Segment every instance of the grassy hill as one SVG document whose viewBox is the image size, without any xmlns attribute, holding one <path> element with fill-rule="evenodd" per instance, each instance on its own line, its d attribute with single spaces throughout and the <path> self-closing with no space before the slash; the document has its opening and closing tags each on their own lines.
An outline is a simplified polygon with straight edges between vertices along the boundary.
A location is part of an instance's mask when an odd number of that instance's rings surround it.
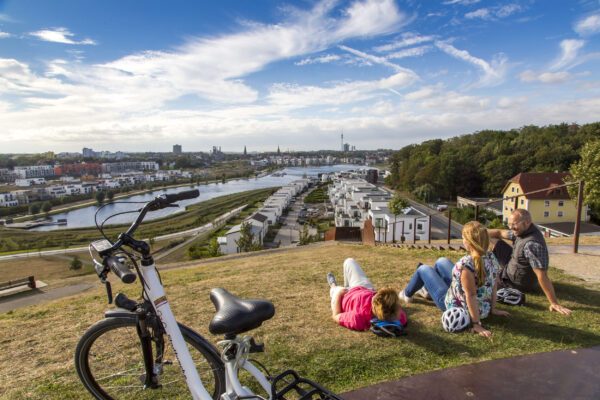
<svg viewBox="0 0 600 400">
<path fill-rule="evenodd" d="M 276 305 L 276 316 L 254 332 L 266 345 L 267 353 L 255 357 L 275 372 L 291 367 L 339 392 L 423 372 L 485 360 L 560 349 L 585 347 L 600 344 L 600 287 L 587 285 L 582 281 L 552 269 L 550 274 L 562 303 L 575 311 L 570 318 L 547 312 L 547 303 L 543 295 L 530 295 L 526 307 L 502 307 L 513 313 L 509 319 L 490 317 L 486 322 L 494 334 L 492 341 L 469 333 L 449 334 L 444 332 L 439 321 L 441 314 L 431 302 L 417 300 L 407 308 L 410 322 L 407 336 L 399 339 L 382 339 L 369 333 L 353 332 L 336 326 L 330 317 L 328 292 L 325 277 L 326 271 L 333 271 L 340 279 L 344 258 L 352 257 L 359 261 L 376 286 L 403 288 L 418 262 L 433 263 L 438 256 L 448 256 L 455 261 L 461 253 L 380 248 L 329 242 L 324 244 L 241 258 L 214 260 L 188 268 L 164 271 L 162 275 L 171 304 L 178 319 L 195 329 L 214 343 L 221 338 L 209 335 L 207 327 L 214 310 L 207 295 L 212 287 L 223 287 L 240 296 L 269 299 Z M 72 359 L 76 343 L 83 332 L 102 315 L 107 306 L 103 288 L 98 283 L 98 289 L 81 295 L 0 315 L 0 399 L 81 399 L 87 396 L 75 373 Z M 125 287 L 115 283 L 113 290 L 125 289 L 130 296 L 139 295 L 139 286 Z"/>
</svg>

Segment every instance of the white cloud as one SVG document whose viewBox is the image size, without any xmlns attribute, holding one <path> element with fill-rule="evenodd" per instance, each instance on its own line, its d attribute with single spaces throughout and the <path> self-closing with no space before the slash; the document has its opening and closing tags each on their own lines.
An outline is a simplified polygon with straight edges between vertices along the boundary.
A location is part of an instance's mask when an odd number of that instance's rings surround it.
<svg viewBox="0 0 600 400">
<path fill-rule="evenodd" d="M 565 71 L 555 72 L 549 72 L 537 73 L 531 70 L 526 70 L 519 75 L 520 79 L 525 82 L 538 82 L 542 83 L 549 84 L 563 83 L 571 78 L 571 74 Z"/>
<path fill-rule="evenodd" d="M 522 11 L 523 9 L 520 5 L 516 4 L 506 4 L 506 5 L 489 8 L 482 8 L 465 14 L 465 18 L 470 19 L 476 19 L 491 20 L 505 18 L 515 13 Z"/>
<path fill-rule="evenodd" d="M 349 104 L 369 100 L 381 95 L 381 91 L 391 91 L 397 94 L 397 89 L 401 89 L 410 85 L 415 82 L 415 77 L 411 73 L 399 72 L 384 79 L 369 81 L 360 81 L 344 82 L 333 85 L 329 87 L 309 86 L 305 86 L 286 84 L 279 84 L 273 85 L 267 98 L 268 104 L 289 109 L 316 107 L 323 105 L 327 106 Z"/>
<path fill-rule="evenodd" d="M 34 32 L 28 33 L 32 36 L 36 37 L 41 40 L 50 42 L 66 44 L 77 45 L 95 45 L 96 43 L 94 40 L 87 38 L 80 41 L 76 41 L 70 38 L 75 35 L 66 28 L 60 27 L 59 28 L 42 30 Z"/>
<path fill-rule="evenodd" d="M 443 87 L 443 86 L 439 84 L 437 85 L 433 85 L 425 86 L 415 91 L 409 93 L 404 96 L 405 99 L 410 101 L 421 100 L 433 97 L 439 93 Z"/>
<path fill-rule="evenodd" d="M 492 62 L 490 63 L 484 60 L 473 56 L 465 50 L 460 50 L 446 42 L 436 41 L 435 44 L 439 49 L 452 56 L 478 67 L 483 73 L 478 84 L 480 86 L 493 86 L 501 84 L 503 81 L 506 73 L 507 65 L 507 60 L 505 56 L 501 54 L 496 56 Z"/>
<path fill-rule="evenodd" d="M 521 96 L 517 97 L 503 97 L 499 98 L 497 102 L 497 106 L 502 109 L 509 109 L 517 107 L 522 107 L 526 104 L 527 100 L 527 97 Z"/>
<path fill-rule="evenodd" d="M 424 36 L 409 32 L 402 34 L 401 39 L 389 44 L 384 45 L 375 47 L 374 50 L 377 52 L 388 52 L 400 48 L 412 46 L 418 44 L 435 40 L 436 38 L 435 36 L 427 35 Z"/>
<path fill-rule="evenodd" d="M 389 96 L 389 90 L 404 87 L 419 78 L 413 72 L 396 66 L 394 75 L 377 81 L 349 82 L 324 88 L 304 87 L 273 89 L 265 99 L 259 99 L 259 92 L 244 81 L 245 77 L 262 69 L 270 63 L 321 52 L 345 40 L 394 32 L 404 24 L 406 19 L 393 0 L 367 0 L 354 3 L 337 18 L 338 3 L 325 1 L 304 12 L 298 11 L 287 21 L 272 25 L 246 24 L 239 32 L 208 38 L 192 38 L 183 45 L 170 51 L 144 51 L 101 64 L 55 60 L 48 62 L 44 71 L 36 73 L 25 63 L 10 59 L 0 60 L 0 94 L 17 97 L 13 103 L 18 110 L 0 115 L 0 125 L 4 127 L 0 147 L 7 148 L 2 144 L 35 139 L 36 144 L 42 141 L 85 142 L 102 132 L 106 142 L 124 147 L 129 143 L 156 142 L 169 135 L 194 136 L 220 134 L 230 137 L 238 132 L 283 131 L 279 121 L 290 118 L 287 112 L 317 104 L 311 96 L 324 103 L 336 103 L 327 99 L 330 95 L 358 100 Z M 81 43 L 67 30 L 62 28 L 35 32 L 34 37 L 61 43 Z M 174 106 L 183 97 L 195 98 L 215 111 L 211 114 L 194 111 L 186 104 Z M 299 126 L 304 126 L 304 122 L 295 122 Z"/>
<path fill-rule="evenodd" d="M 387 55 L 387 59 L 399 59 L 409 57 L 415 57 L 422 56 L 433 48 L 430 46 L 422 46 L 418 47 L 404 49 Z"/>
<path fill-rule="evenodd" d="M 455 5 L 453 4 L 468 5 L 475 4 L 480 2 L 480 0 L 448 0 L 442 3 L 445 5 Z"/>
<path fill-rule="evenodd" d="M 372 36 L 378 34 L 392 33 L 396 31 L 408 22 L 408 17 L 399 11 L 394 0 L 383 0 L 375 1 L 371 0 L 362 2 L 356 1 L 343 13 L 345 17 L 333 35 L 342 38 L 352 36 Z"/>
<path fill-rule="evenodd" d="M 521 6 L 517 4 L 508 4 L 506 5 L 501 6 L 495 11 L 495 15 L 500 18 L 504 18 L 522 10 Z"/>
<path fill-rule="evenodd" d="M 2 31 L 0 31 L 0 39 L 8 38 L 12 36 L 10 33 Z"/>
<path fill-rule="evenodd" d="M 557 70 L 570 67 L 573 63 L 577 61 L 579 50 L 585 45 L 585 41 L 576 39 L 565 39 L 567 40 L 562 40 L 560 44 L 561 52 L 558 58 L 551 65 L 550 69 Z"/>
<path fill-rule="evenodd" d="M 388 67 L 392 69 L 397 72 L 402 72 L 413 77 L 414 81 L 418 79 L 418 75 L 411 70 L 390 62 L 384 57 L 380 57 L 368 54 L 358 50 L 348 47 L 349 46 L 340 45 L 339 48 L 357 56 L 365 59 L 373 63 L 383 65 Z"/>
<path fill-rule="evenodd" d="M 488 8 L 482 8 L 465 14 L 465 18 L 470 19 L 480 18 L 481 19 L 489 19 L 491 18 L 491 14 Z"/>
<path fill-rule="evenodd" d="M 451 111 L 466 114 L 483 110 L 487 108 L 491 103 L 488 98 L 467 95 L 451 91 L 444 93 L 441 93 L 424 99 L 418 105 L 421 107 L 439 112 L 444 111 L 446 112 Z"/>
<path fill-rule="evenodd" d="M 595 34 L 600 32 L 600 14 L 593 14 L 582 19 L 578 21 L 575 25 L 573 29 L 582 36 L 586 36 Z"/>
<path fill-rule="evenodd" d="M 328 54 L 322 56 L 305 58 L 295 63 L 295 65 L 301 66 L 313 64 L 323 64 L 332 62 L 337 61 L 338 61 L 342 58 L 338 55 L 332 54 Z"/>
</svg>

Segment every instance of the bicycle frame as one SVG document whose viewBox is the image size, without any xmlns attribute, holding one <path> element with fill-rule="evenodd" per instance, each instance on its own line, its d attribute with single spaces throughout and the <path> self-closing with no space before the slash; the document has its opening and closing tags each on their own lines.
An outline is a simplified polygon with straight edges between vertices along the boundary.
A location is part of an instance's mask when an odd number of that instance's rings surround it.
<svg viewBox="0 0 600 400">
<path fill-rule="evenodd" d="M 184 375 L 193 400 L 212 400 L 212 396 L 208 393 L 202 382 L 187 346 L 168 301 L 149 246 L 146 242 L 134 239 L 133 235 L 148 211 L 153 211 L 169 206 L 178 201 L 197 197 L 200 193 L 196 190 L 173 194 L 162 195 L 149 202 L 140 210 L 137 218 L 125 233 L 120 234 L 116 242 L 109 241 L 96 221 L 97 225 L 106 239 L 90 243 L 90 254 L 94 249 L 103 259 L 102 263 L 96 261 L 92 255 L 100 281 L 105 283 L 110 304 L 112 300 L 112 292 L 106 275 L 112 270 L 124 283 L 133 283 L 135 276 L 125 264 L 114 258 L 113 254 L 123 246 L 127 246 L 142 257 L 140 265 L 136 266 L 142 282 L 145 300 L 150 302 L 163 327 Z M 225 392 L 221 396 L 221 400 L 236 400 L 240 398 L 251 399 L 262 399 L 240 383 L 238 373 L 241 368 L 249 372 L 265 391 L 269 400 L 274 397 L 281 398 L 271 388 L 276 386 L 270 382 L 264 374 L 246 358 L 253 347 L 250 336 L 239 338 L 227 335 L 225 340 L 219 343 L 225 346 L 221 357 L 225 367 Z M 148 386 L 159 382 L 149 382 L 155 377 L 151 367 L 152 357 L 150 347 L 138 329 L 143 351 Z"/>
<path fill-rule="evenodd" d="M 140 270 L 145 286 L 145 292 L 164 328 L 185 376 L 187 385 L 194 400 L 212 400 L 212 397 L 205 388 L 198 373 L 196 368 L 169 304 L 154 263 L 146 266 L 142 265 Z M 240 367 L 248 371 L 271 397 L 271 386 L 264 374 L 246 359 L 234 358 L 225 361 L 226 393 L 222 395 L 221 400 L 235 399 L 239 396 L 256 396 L 247 388 L 242 386 L 238 378 L 238 372 Z M 241 340 L 236 340 L 241 347 L 238 351 L 243 352 L 245 344 Z"/>
</svg>

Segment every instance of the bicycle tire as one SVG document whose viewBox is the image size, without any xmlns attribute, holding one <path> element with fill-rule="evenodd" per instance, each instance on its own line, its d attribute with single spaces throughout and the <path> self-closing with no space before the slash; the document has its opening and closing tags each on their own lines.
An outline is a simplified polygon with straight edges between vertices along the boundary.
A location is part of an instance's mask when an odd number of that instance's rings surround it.
<svg viewBox="0 0 600 400">
<path fill-rule="evenodd" d="M 186 399 L 191 397 L 185 378 L 166 335 L 164 337 L 164 354 L 166 363 L 162 363 L 162 372 L 159 376 L 160 389 L 144 389 L 144 365 L 140 342 L 136 329 L 136 317 L 132 315 L 106 318 L 98 322 L 88 329 L 80 339 L 75 352 L 75 366 L 80 379 L 88 391 L 97 399 L 105 400 L 142 399 Z M 203 384 L 215 400 L 219 399 L 225 388 L 224 366 L 219 354 L 209 342 L 184 325 L 178 324 L 195 363 Z M 153 355 L 156 356 L 156 343 L 152 342 Z"/>
</svg>

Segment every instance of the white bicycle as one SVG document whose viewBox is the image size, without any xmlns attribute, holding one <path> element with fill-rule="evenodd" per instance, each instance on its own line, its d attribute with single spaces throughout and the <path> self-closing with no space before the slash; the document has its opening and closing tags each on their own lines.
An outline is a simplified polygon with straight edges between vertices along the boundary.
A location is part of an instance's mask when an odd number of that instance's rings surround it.
<svg viewBox="0 0 600 400">
<path fill-rule="evenodd" d="M 125 284 L 131 284 L 139 277 L 142 287 L 142 301 L 136 302 L 119 293 L 114 299 L 116 308 L 105 312 L 105 318 L 88 329 L 80 339 L 75 352 L 75 365 L 79 376 L 86 389 L 97 399 L 153 399 L 190 398 L 197 400 L 231 400 L 254 399 L 284 400 L 289 399 L 316 400 L 342 400 L 338 396 L 291 370 L 272 377 L 261 364 L 255 361 L 265 374 L 249 360 L 249 354 L 264 351 L 264 346 L 257 344 L 251 336 L 238 336 L 259 326 L 274 315 L 275 309 L 271 302 L 263 300 L 243 300 L 220 288 L 211 290 L 210 297 L 217 311 L 209 326 L 210 333 L 224 335 L 224 340 L 220 341 L 221 353 L 203 337 L 188 327 L 176 321 L 166 296 L 148 244 L 132 237 L 148 212 L 174 206 L 177 201 L 194 198 L 199 195 L 198 189 L 175 194 L 158 196 L 138 210 L 139 215 L 126 232 L 121 234 L 114 243 L 104 235 L 103 225 L 111 216 L 97 226 L 105 239 L 91 243 L 90 250 L 97 274 L 106 287 L 109 304 L 113 301 L 112 291 L 107 276 L 112 270 Z M 240 383 L 238 374 L 240 369 L 247 370 L 264 392 L 261 397 Z M 101 261 L 94 259 L 94 252 L 99 255 Z"/>
</svg>

